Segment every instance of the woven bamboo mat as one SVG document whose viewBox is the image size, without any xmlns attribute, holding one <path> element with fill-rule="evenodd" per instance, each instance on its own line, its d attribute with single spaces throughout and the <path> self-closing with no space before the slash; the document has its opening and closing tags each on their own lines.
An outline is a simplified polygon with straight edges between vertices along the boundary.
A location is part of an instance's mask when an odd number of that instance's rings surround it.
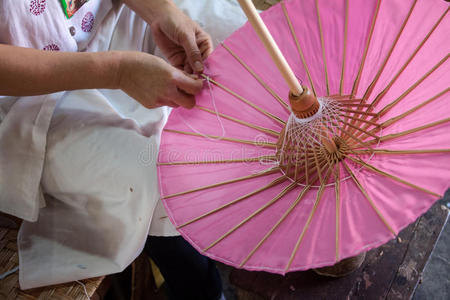
<svg viewBox="0 0 450 300">
<path fill-rule="evenodd" d="M 75 282 L 47 287 L 34 289 L 23 291 L 19 289 L 18 272 L 16 272 L 0 281 L 0 299 L 10 300 L 8 299 L 31 300 L 35 299 L 44 300 L 83 300 L 87 299 L 83 286 L 79 283 Z M 0 227 L 0 275 L 17 267 L 19 262 L 17 244 L 17 236 L 18 230 L 2 227 Z M 104 278 L 102 277 L 80 281 L 85 285 L 87 294 L 92 297 Z M 0 219 L 11 218 L 0 214 Z M 17 225 L 20 221 L 13 220 Z"/>
</svg>

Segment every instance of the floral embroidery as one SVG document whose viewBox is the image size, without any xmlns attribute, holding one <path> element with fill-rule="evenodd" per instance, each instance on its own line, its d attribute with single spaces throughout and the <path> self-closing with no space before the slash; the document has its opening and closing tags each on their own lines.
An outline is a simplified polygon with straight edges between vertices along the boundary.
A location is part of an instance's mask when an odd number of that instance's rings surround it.
<svg viewBox="0 0 450 300">
<path fill-rule="evenodd" d="M 94 23 L 94 17 L 93 13 L 89 12 L 87 12 L 82 20 L 81 29 L 85 32 L 89 32 L 92 30 Z"/>
<path fill-rule="evenodd" d="M 44 47 L 43 50 L 48 51 L 60 51 L 60 50 L 59 46 L 53 43 L 51 44 L 50 44 Z"/>
<path fill-rule="evenodd" d="M 37 16 L 41 14 L 45 11 L 46 7 L 46 0 L 31 0 L 29 9 L 31 13 Z"/>
</svg>

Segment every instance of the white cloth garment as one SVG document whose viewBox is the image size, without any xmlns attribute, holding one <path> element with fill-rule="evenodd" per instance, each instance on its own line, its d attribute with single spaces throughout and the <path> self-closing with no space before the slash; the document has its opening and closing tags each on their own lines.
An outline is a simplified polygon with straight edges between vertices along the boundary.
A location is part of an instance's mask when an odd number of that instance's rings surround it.
<svg viewBox="0 0 450 300">
<path fill-rule="evenodd" d="M 167 217 L 159 198 L 156 169 L 156 163 L 160 134 L 170 112 L 169 108 L 146 109 L 119 90 L 82 90 L 35 97 L 0 97 L 0 190 L 0 210 L 26 219 L 19 232 L 20 286 L 25 289 L 109 274 L 122 271 L 141 252 L 150 228 L 150 234 L 166 236 L 177 234 Z M 70 24 L 65 20 L 55 25 L 55 40 L 42 42 L 23 39 L 23 44 L 0 35 L 0 42 L 42 49 L 50 42 L 65 51 L 138 50 L 158 54 L 147 25 L 126 7 L 110 5 L 110 0 L 103 0 L 109 4 L 107 11 L 98 6 L 92 34 L 77 39 L 71 36 L 67 27 L 80 22 L 75 19 Z M 195 20 L 202 24 L 212 36 L 215 43 L 222 40 L 246 20 L 235 0 L 176 0 L 176 4 Z M 10 0 L 0 0 L 0 20 L 4 14 Z M 47 0 L 47 11 L 54 5 L 60 0 Z M 0 21 L 0 31 L 6 27 L 5 22 Z"/>
<path fill-rule="evenodd" d="M 64 93 L 53 94 L 33 97 L 0 97 L 0 191 L 0 210 L 32 222 L 37 220 L 40 207 L 44 206 L 44 200 L 40 184 L 45 153 L 47 131 L 56 103 Z M 84 4 L 77 13 L 84 17 L 80 20 L 74 17 L 68 21 L 65 17 L 59 0 L 0 0 L 0 43 L 24 47 L 53 51 L 67 51 L 72 52 L 80 50 L 77 42 L 84 47 L 89 44 L 89 51 L 98 51 L 105 49 L 115 27 L 120 9 L 117 2 L 114 6 L 112 0 L 94 0 Z M 83 31 L 82 21 L 87 14 L 96 13 L 91 26 Z"/>
</svg>

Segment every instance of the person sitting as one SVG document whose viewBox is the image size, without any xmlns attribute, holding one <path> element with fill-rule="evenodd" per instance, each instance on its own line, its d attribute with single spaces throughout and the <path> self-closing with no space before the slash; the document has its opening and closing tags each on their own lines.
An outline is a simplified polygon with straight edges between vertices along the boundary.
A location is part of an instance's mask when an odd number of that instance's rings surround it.
<svg viewBox="0 0 450 300">
<path fill-rule="evenodd" d="M 0 0 L 0 96 L 0 146 L 0 211 L 23 218 L 18 238 L 20 264 L 19 281 L 22 289 L 31 288 L 120 272 L 136 258 L 145 246 L 146 251 L 160 267 L 174 299 L 218 299 L 221 294 L 220 279 L 212 261 L 200 255 L 181 238 L 171 223 L 159 198 L 156 162 L 161 132 L 172 107 L 193 108 L 196 95 L 203 87 L 203 81 L 196 75 L 205 71 L 205 60 L 214 48 L 209 34 L 175 5 L 183 6 L 187 13 L 208 24 L 215 38 L 223 39 L 244 22 L 245 18 L 234 1 L 108 0 L 75 1 L 74 15 L 67 19 L 67 0 Z"/>
</svg>

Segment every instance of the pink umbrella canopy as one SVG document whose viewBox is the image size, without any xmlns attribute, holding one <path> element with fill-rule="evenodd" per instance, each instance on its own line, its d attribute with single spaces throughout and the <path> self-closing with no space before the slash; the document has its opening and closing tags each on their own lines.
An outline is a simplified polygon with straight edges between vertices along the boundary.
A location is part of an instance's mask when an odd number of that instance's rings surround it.
<svg viewBox="0 0 450 300">
<path fill-rule="evenodd" d="M 170 218 L 181 234 L 200 252 L 214 259 L 236 267 L 284 274 L 288 272 L 330 265 L 385 243 L 427 210 L 449 188 L 450 160 L 449 52 L 450 20 L 448 16 L 449 4 L 442 0 L 343 0 L 337 1 L 315 0 L 294 0 L 283 2 L 260 14 L 297 77 L 317 96 L 321 104 L 318 114 L 328 114 L 328 119 L 307 120 L 293 129 L 289 125 L 294 118 L 288 104 L 289 89 L 253 29 L 248 23 L 231 35 L 207 60 L 205 87 L 196 99 L 198 105 L 192 110 L 177 109 L 173 111 L 163 132 L 158 163 L 161 196 Z M 304 129 L 315 125 L 315 131 L 330 131 L 337 150 L 331 153 L 320 142 L 320 135 L 304 135 Z"/>
</svg>

